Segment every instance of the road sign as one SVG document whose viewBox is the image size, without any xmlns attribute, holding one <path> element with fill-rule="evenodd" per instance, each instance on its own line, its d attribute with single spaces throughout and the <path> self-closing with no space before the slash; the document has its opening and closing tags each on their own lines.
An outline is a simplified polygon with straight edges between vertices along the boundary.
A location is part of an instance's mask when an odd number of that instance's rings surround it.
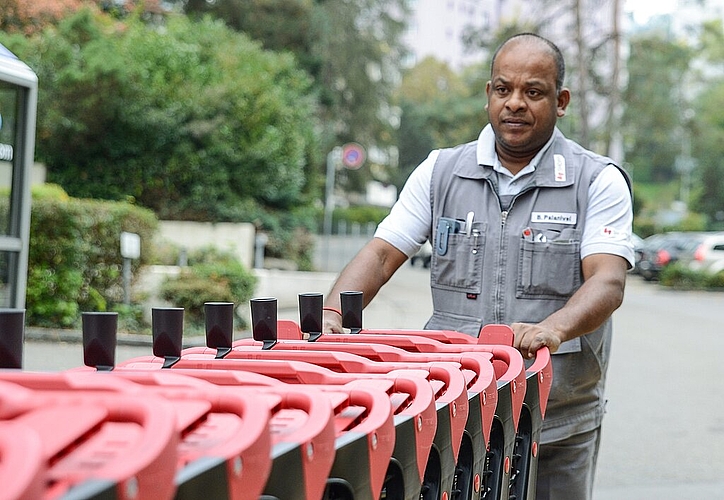
<svg viewBox="0 0 724 500">
<path fill-rule="evenodd" d="M 352 142 L 344 145 L 342 149 L 342 163 L 346 168 L 354 170 L 358 169 L 365 163 L 366 155 L 364 148 L 360 144 Z"/>
<path fill-rule="evenodd" d="M 140 258 L 141 244 L 140 236 L 138 234 L 127 232 L 122 232 L 120 241 L 121 245 L 121 256 L 126 259 L 136 259 Z"/>
</svg>

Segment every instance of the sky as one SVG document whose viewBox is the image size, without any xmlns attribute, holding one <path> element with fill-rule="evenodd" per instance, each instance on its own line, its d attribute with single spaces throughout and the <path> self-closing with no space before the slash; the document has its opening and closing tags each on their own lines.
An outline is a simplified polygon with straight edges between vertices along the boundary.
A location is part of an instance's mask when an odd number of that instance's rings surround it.
<svg viewBox="0 0 724 500">
<path fill-rule="evenodd" d="M 656 15 L 670 13 L 676 10 L 677 0 L 626 0 L 625 6 L 625 10 L 633 13 L 636 23 L 644 24 L 651 16 Z"/>
</svg>

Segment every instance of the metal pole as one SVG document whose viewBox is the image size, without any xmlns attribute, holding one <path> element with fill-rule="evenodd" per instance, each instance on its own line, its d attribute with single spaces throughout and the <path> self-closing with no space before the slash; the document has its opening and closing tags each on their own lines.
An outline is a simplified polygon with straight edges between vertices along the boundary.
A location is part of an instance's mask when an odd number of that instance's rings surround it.
<svg viewBox="0 0 724 500">
<path fill-rule="evenodd" d="M 268 242 L 268 236 L 264 233 L 260 233 L 256 235 L 255 240 L 254 268 L 259 269 L 263 269 L 264 267 L 265 247 Z"/>
<path fill-rule="evenodd" d="M 130 294 L 131 272 L 131 259 L 127 258 L 123 258 L 123 276 L 124 298 L 124 304 L 130 305 Z"/>
<path fill-rule="evenodd" d="M 327 235 L 331 234 L 332 224 L 332 216 L 334 208 L 334 202 L 333 198 L 334 194 L 335 176 L 337 149 L 337 147 L 328 153 L 326 164 L 326 181 L 325 200 L 324 223 L 324 234 Z"/>
<path fill-rule="evenodd" d="M 322 264 L 325 266 L 324 270 L 328 270 L 330 254 L 330 239 L 332 231 L 332 219 L 334 207 L 334 192 L 336 167 L 339 161 L 341 154 L 341 148 L 335 147 L 327 154 L 326 171 L 326 183 L 325 196 L 324 219 L 324 225 L 323 229 L 324 235 L 324 242 L 325 252 L 324 250 L 325 262 Z"/>
</svg>

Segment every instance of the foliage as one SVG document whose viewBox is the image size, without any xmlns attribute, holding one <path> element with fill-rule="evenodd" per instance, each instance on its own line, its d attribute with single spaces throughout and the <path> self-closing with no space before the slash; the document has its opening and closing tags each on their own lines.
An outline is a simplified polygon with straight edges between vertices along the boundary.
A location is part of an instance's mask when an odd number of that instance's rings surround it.
<svg viewBox="0 0 724 500">
<path fill-rule="evenodd" d="M 261 41 L 267 49 L 277 51 L 291 51 L 298 55 L 308 52 L 313 42 L 311 30 L 314 2 L 310 0 L 230 0 L 210 2 L 203 0 L 185 0 L 184 11 L 191 16 L 201 17 L 208 15 L 224 20 L 228 26 L 237 31 L 247 33 L 251 38 Z"/>
<path fill-rule="evenodd" d="M 695 127 L 692 133 L 692 151 L 697 163 L 695 178 L 697 182 L 692 208 L 707 215 L 712 229 L 721 228 L 724 223 L 724 168 L 721 161 L 724 151 L 724 116 L 721 111 L 724 104 L 724 77 L 721 72 L 724 68 L 724 54 L 721 47 L 724 42 L 724 26 L 720 20 L 705 24 L 702 39 L 703 53 L 707 56 L 709 65 L 709 80 L 694 103 L 695 117 L 693 121 Z"/>
<path fill-rule="evenodd" d="M 147 329 L 146 321 L 144 318 L 144 305 L 133 302 L 129 304 L 120 303 L 111 305 L 110 310 L 118 313 L 118 331 L 136 333 L 140 333 Z"/>
<path fill-rule="evenodd" d="M 318 143 L 315 130 L 316 95 L 311 81 L 290 55 L 268 53 L 242 34 L 232 32 L 220 22 L 203 19 L 195 23 L 182 16 L 170 16 L 163 28 L 154 28 L 131 16 L 121 23 L 86 9 L 30 38 L 0 35 L 0 40 L 34 69 L 39 77 L 37 158 L 48 165 L 48 180 L 61 185 L 74 197 L 128 200 L 153 210 L 160 219 L 203 221 L 253 221 L 275 241 L 287 257 L 303 262 L 310 260 L 308 246 L 286 248 L 298 226 L 313 227 L 306 215 L 320 190 L 317 168 Z"/>
<path fill-rule="evenodd" d="M 129 196 L 155 211 L 161 219 L 219 220 L 221 207 L 234 207 L 251 198 L 263 206 L 285 208 L 306 202 L 311 172 L 306 171 L 314 158 L 314 100 L 307 75 L 298 70 L 292 57 L 264 52 L 242 34 L 234 34 L 218 22 L 207 20 L 194 23 L 181 16 L 171 16 L 163 30 L 151 28 L 131 18 L 122 25 L 84 10 L 63 21 L 57 29 L 46 29 L 42 34 L 21 41 L 11 40 L 11 48 L 37 72 L 40 81 L 37 156 L 49 165 L 48 179 L 61 185 L 73 196 L 119 200 Z"/>
<path fill-rule="evenodd" d="M 389 208 L 365 205 L 363 206 L 352 206 L 344 208 L 336 208 L 333 213 L 333 222 L 345 221 L 349 224 L 354 223 L 364 225 L 369 223 L 378 224 L 389 214 Z"/>
<path fill-rule="evenodd" d="M 479 67 L 469 69 L 467 75 L 460 75 L 452 71 L 447 64 L 429 57 L 404 73 L 401 85 L 397 92 L 397 99 L 402 112 L 400 127 L 398 131 L 400 169 L 394 184 L 400 189 L 413 169 L 426 158 L 431 150 L 443 147 L 449 147 L 474 140 L 487 121 L 484 112 L 485 98 L 484 91 L 485 87 L 480 77 L 487 79 L 487 72 Z"/>
<path fill-rule="evenodd" d="M 658 227 L 654 220 L 648 217 L 638 217 L 634 218 L 633 225 L 633 232 L 643 238 L 647 237 L 660 232 Z"/>
<path fill-rule="evenodd" d="M 677 224 L 675 228 L 664 228 L 664 231 L 688 231 L 686 232 L 704 231 L 708 230 L 706 217 L 702 214 L 693 212 L 687 212 L 683 219 Z"/>
<path fill-rule="evenodd" d="M 197 326 L 203 324 L 204 318 L 204 302 L 233 302 L 237 304 L 247 302 L 252 296 L 257 279 L 239 262 L 232 256 L 210 249 L 201 252 L 197 252 L 189 256 L 189 266 L 182 269 L 178 277 L 167 279 L 162 286 L 160 291 L 163 298 L 169 301 L 177 307 L 183 307 L 187 318 L 191 324 Z"/>
<path fill-rule="evenodd" d="M 685 265 L 679 262 L 667 266 L 660 272 L 659 281 L 661 285 L 681 289 L 701 289 L 705 288 L 707 277 L 705 273 L 694 271 L 690 269 Z"/>
<path fill-rule="evenodd" d="M 50 183 L 43 183 L 45 184 L 34 185 L 31 189 L 33 201 L 46 200 L 69 201 L 70 198 L 63 188 L 56 184 Z"/>
<path fill-rule="evenodd" d="M 708 275 L 707 282 L 707 288 L 714 290 L 724 290 L 724 270 L 717 273 L 709 276 Z"/>
<path fill-rule="evenodd" d="M 83 4 L 82 0 L 0 0 L 0 30 L 7 32 L 14 32 L 31 33 L 50 23 L 56 22 L 69 12 L 75 11 Z"/>
<path fill-rule="evenodd" d="M 495 50 L 506 40 L 515 34 L 527 32 L 538 32 L 540 29 L 540 22 L 522 21 L 519 19 L 511 19 L 500 23 L 496 30 L 479 30 L 472 27 L 465 30 L 463 34 L 463 40 L 468 49 L 482 51 L 485 55 L 485 59 L 490 60 Z M 486 75 L 490 74 L 489 67 Z"/>
<path fill-rule="evenodd" d="M 314 0 L 218 0 L 211 2 L 200 0 L 188 0 L 183 3 L 185 12 L 195 15 L 210 14 L 223 20 L 230 26 L 260 41 L 266 49 L 292 52 L 303 68 L 312 76 L 319 99 L 318 118 L 322 128 L 321 150 L 326 153 L 336 146 L 353 141 L 363 144 L 369 150 L 375 149 L 383 153 L 377 157 L 368 157 L 367 167 L 349 173 L 338 181 L 345 190 L 361 191 L 371 178 L 384 181 L 389 177 L 388 168 L 393 163 L 387 149 L 393 142 L 398 112 L 390 106 L 390 95 L 397 84 L 399 62 L 406 53 L 401 42 L 407 13 L 406 0 L 353 0 L 341 2 Z M 317 165 L 320 173 L 325 169 L 321 160 Z"/>
<path fill-rule="evenodd" d="M 0 0 L 0 30 L 7 32 L 21 32 L 25 34 L 35 33 L 50 25 L 56 24 L 62 19 L 83 8 L 96 8 L 118 17 L 124 17 L 135 11 L 147 17 L 159 14 L 162 10 L 161 6 L 162 0 L 125 0 L 121 2 L 110 0 Z"/>
<path fill-rule="evenodd" d="M 664 268 L 661 272 L 659 279 L 661 285 L 684 290 L 724 290 L 724 271 L 713 274 L 702 271 L 695 271 L 690 269 L 684 264 L 679 261 Z"/>
<path fill-rule="evenodd" d="M 44 326 L 71 326 L 78 321 L 80 312 L 111 310 L 123 301 L 122 259 L 119 241 L 121 232 L 126 230 L 140 235 L 142 248 L 141 259 L 132 261 L 132 270 L 137 270 L 145 260 L 158 221 L 151 211 L 123 202 L 108 202 L 67 198 L 56 189 L 44 189 L 45 194 L 35 198 L 32 203 L 26 308 L 28 324 Z M 54 196 L 47 195 L 54 190 Z"/>
<path fill-rule="evenodd" d="M 311 233 L 315 231 L 318 214 L 314 206 L 302 205 L 283 209 L 262 208 L 251 200 L 246 201 L 248 202 L 236 207 L 222 207 L 225 213 L 229 213 L 228 220 L 241 220 L 253 223 L 259 231 L 265 233 L 268 237 L 265 253 L 267 257 L 279 258 L 292 260 L 296 262 L 300 270 L 311 270 L 312 254 L 314 249 Z"/>
<path fill-rule="evenodd" d="M 400 127 L 398 131 L 399 163 L 399 169 L 393 180 L 399 192 L 415 167 L 421 163 L 436 146 L 435 142 L 422 106 L 418 107 L 416 103 L 404 101 L 400 103 L 401 115 Z"/>
<path fill-rule="evenodd" d="M 618 65 L 616 42 L 620 36 L 609 23 L 602 23 L 596 18 L 602 14 L 604 8 L 599 1 L 594 9 L 581 0 L 544 0 L 526 5 L 526 12 L 502 22 L 495 29 L 474 31 L 468 30 L 464 37 L 469 49 L 482 51 L 489 60 L 501 43 L 514 34 L 525 32 L 537 33 L 550 39 L 560 48 L 566 61 L 566 76 L 564 85 L 571 90 L 572 99 L 564 120 L 558 122 L 564 133 L 584 146 L 605 154 L 610 154 L 614 124 L 613 113 L 618 107 L 616 102 L 618 94 L 612 90 L 618 86 L 615 69 Z"/>
<path fill-rule="evenodd" d="M 674 181 L 666 183 L 652 183 L 639 181 L 634 184 L 634 201 L 638 200 L 642 206 L 639 213 L 652 213 L 663 208 L 668 208 L 676 201 L 679 194 L 679 187 L 678 182 Z"/>
<path fill-rule="evenodd" d="M 681 151 L 682 116 L 682 86 L 692 58 L 692 49 L 677 41 L 668 38 L 657 32 L 632 37 L 630 41 L 630 54 L 627 65 L 629 75 L 627 88 L 624 94 L 624 100 L 627 104 L 623 119 L 626 142 L 626 159 L 633 167 L 634 182 L 668 182 L 676 177 L 676 160 Z"/>
</svg>

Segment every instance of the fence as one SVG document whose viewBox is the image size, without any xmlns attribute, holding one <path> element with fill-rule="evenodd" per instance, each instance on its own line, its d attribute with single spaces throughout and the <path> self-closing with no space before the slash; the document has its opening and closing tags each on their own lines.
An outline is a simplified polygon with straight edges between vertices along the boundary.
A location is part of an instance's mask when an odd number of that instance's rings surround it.
<svg viewBox="0 0 724 500">
<path fill-rule="evenodd" d="M 359 251 L 373 236 L 376 229 L 375 223 L 369 223 L 364 225 L 357 223 L 348 224 L 344 221 L 340 221 L 332 235 L 317 235 L 315 242 L 315 253 L 313 263 L 315 270 L 325 272 L 339 272 Z"/>
</svg>

